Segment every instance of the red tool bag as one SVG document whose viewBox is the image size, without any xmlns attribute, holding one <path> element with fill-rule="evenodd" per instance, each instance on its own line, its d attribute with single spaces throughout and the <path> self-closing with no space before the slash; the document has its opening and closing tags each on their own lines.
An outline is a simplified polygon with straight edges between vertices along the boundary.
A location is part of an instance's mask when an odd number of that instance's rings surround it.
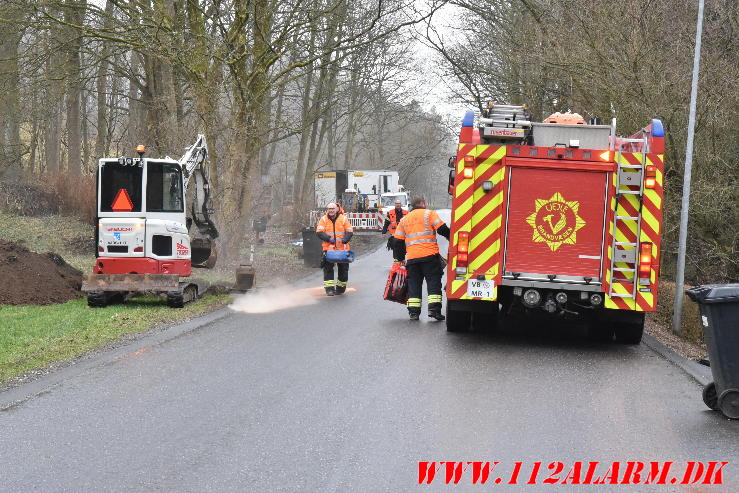
<svg viewBox="0 0 739 493">
<path fill-rule="evenodd" d="M 394 262 L 390 270 L 384 293 L 384 299 L 390 301 L 400 303 L 405 305 L 408 299 L 407 278 L 407 272 L 406 267 L 397 262 Z"/>
</svg>

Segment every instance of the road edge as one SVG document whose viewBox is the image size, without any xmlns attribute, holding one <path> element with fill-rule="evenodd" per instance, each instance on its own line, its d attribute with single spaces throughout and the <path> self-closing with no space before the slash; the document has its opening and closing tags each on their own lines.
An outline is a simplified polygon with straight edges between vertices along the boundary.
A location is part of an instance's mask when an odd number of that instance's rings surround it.
<svg viewBox="0 0 739 493">
<path fill-rule="evenodd" d="M 714 380 L 713 379 L 710 368 L 700 364 L 697 362 L 686 358 L 680 355 L 676 352 L 668 347 L 653 336 L 645 332 L 642 339 L 643 344 L 660 356 L 679 368 L 703 387 Z"/>
<path fill-rule="evenodd" d="M 64 361 L 68 365 L 55 370 L 53 366 L 45 369 L 48 373 L 30 381 L 10 388 L 0 393 L 0 412 L 6 412 L 60 385 L 69 378 L 81 375 L 98 367 L 121 359 L 148 347 L 157 346 L 189 333 L 228 316 L 234 313 L 227 305 L 223 307 L 188 320 L 163 327 L 156 332 L 125 342 L 117 347 L 107 350 L 104 346 L 76 359 Z"/>
</svg>

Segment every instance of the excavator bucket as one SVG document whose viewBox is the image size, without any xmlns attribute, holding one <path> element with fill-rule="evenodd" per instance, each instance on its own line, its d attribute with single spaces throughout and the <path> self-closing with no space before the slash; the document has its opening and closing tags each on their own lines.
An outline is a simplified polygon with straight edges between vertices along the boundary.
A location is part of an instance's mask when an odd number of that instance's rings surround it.
<svg viewBox="0 0 739 493">
<path fill-rule="evenodd" d="M 207 240 L 193 240 L 191 244 L 191 258 L 192 266 L 198 268 L 212 268 L 215 266 L 217 259 L 217 252 L 214 244 Z"/>
<path fill-rule="evenodd" d="M 235 282 L 232 288 L 233 291 L 242 292 L 248 291 L 254 287 L 256 273 L 254 267 L 254 246 L 252 245 L 250 249 L 250 256 L 249 263 L 240 265 L 236 270 L 235 275 Z"/>
<path fill-rule="evenodd" d="M 193 267 L 200 268 L 212 268 L 216 265 L 217 257 L 217 253 L 214 242 L 206 238 L 193 238 L 191 241 L 191 262 Z"/>
<path fill-rule="evenodd" d="M 254 287 L 255 273 L 255 268 L 251 265 L 240 265 L 236 270 L 236 276 L 235 283 L 232 289 L 235 291 L 248 291 Z"/>
</svg>

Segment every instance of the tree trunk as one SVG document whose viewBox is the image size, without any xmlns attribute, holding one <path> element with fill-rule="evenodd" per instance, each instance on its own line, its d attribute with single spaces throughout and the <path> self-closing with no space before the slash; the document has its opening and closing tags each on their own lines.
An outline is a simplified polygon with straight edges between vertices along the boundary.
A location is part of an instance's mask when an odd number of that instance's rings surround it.
<svg viewBox="0 0 739 493">
<path fill-rule="evenodd" d="M 312 113 L 311 95 L 314 73 L 312 62 L 308 67 L 308 71 L 303 92 L 301 111 L 301 132 L 299 142 L 293 190 L 294 196 L 293 202 L 299 208 L 302 206 L 303 184 L 306 171 L 305 166 L 305 155 L 308 138 L 308 129 L 310 124 Z M 309 50 L 312 52 L 315 48 L 315 30 L 311 30 L 311 34 L 309 44 Z"/>
<path fill-rule="evenodd" d="M 0 26 L 0 158 L 3 166 L 10 164 L 20 167 L 22 163 L 23 148 L 20 136 L 21 113 L 20 108 L 20 84 L 18 56 L 22 32 L 21 26 L 16 23 L 2 22 Z M 20 12 L 10 6 L 4 12 L 11 17 L 19 16 Z"/>
<path fill-rule="evenodd" d="M 66 32 L 66 68 L 65 72 L 66 82 L 66 107 L 67 151 L 67 171 L 73 175 L 80 175 L 82 163 L 80 108 L 82 88 L 81 59 L 80 51 L 82 46 L 81 36 L 74 27 L 67 27 Z M 75 0 L 66 0 L 64 11 L 64 20 L 67 24 L 78 25 L 83 24 L 86 0 L 79 1 Z"/>
<path fill-rule="evenodd" d="M 60 157 L 61 117 L 63 97 L 63 86 L 60 81 L 59 66 L 55 65 L 52 57 L 47 57 L 44 76 L 50 79 L 43 97 L 46 103 L 47 119 L 44 135 L 44 160 L 46 164 L 45 171 L 51 174 L 57 174 L 61 169 Z M 48 35 L 46 48 L 49 53 L 56 49 L 55 42 L 60 30 L 52 26 Z"/>
<path fill-rule="evenodd" d="M 96 125 L 97 131 L 94 152 L 94 158 L 99 159 L 107 155 L 109 135 L 108 102 L 108 68 L 109 44 L 106 40 L 101 40 L 101 50 L 100 59 L 96 75 L 96 102 L 97 112 Z M 113 10 L 114 1 L 106 0 L 105 10 L 107 17 L 105 23 L 106 29 L 110 27 L 111 17 Z"/>
<path fill-rule="evenodd" d="M 121 153 L 125 155 L 131 155 L 137 144 L 150 144 L 150 140 L 146 137 L 146 124 L 148 117 L 148 107 L 145 101 L 149 101 L 149 97 L 146 93 L 146 87 L 140 88 L 133 79 L 137 79 L 140 73 L 142 62 L 142 56 L 137 52 L 131 52 L 131 80 L 129 80 L 128 101 L 129 108 L 127 130 L 128 138 L 125 147 Z"/>
<path fill-rule="evenodd" d="M 85 175 L 90 171 L 90 152 L 88 124 L 87 113 L 87 94 L 84 90 L 81 95 L 81 132 L 82 154 L 82 170 Z"/>
</svg>

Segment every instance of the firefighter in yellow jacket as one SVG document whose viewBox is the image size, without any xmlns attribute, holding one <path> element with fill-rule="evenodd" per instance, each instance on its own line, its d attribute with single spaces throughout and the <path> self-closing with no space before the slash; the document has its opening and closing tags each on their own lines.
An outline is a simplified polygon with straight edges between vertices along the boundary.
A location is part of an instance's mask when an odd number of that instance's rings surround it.
<svg viewBox="0 0 739 493">
<path fill-rule="evenodd" d="M 330 203 L 327 207 L 327 212 L 319 221 L 316 228 L 317 235 L 322 240 L 323 258 L 321 265 L 324 273 L 324 286 L 327 296 L 333 296 L 336 294 L 343 294 L 346 290 L 348 279 L 349 263 L 337 263 L 338 276 L 338 280 L 334 281 L 334 263 L 326 261 L 326 251 L 330 249 L 343 250 L 350 250 L 349 242 L 353 234 L 353 229 L 348 219 L 340 211 L 339 206 L 335 203 Z"/>
<path fill-rule="evenodd" d="M 422 283 L 426 280 L 428 296 L 428 313 L 430 317 L 440 321 L 446 319 L 441 312 L 442 304 L 442 287 L 441 280 L 443 269 L 436 237 L 437 233 L 448 239 L 450 232 L 448 226 L 441 220 L 436 212 L 426 208 L 425 200 L 421 197 L 415 197 L 411 203 L 413 210 L 403 217 L 395 231 L 394 258 L 398 261 L 406 260 L 408 288 L 409 297 L 407 303 L 408 312 L 411 320 L 419 320 L 422 303 Z"/>
</svg>

